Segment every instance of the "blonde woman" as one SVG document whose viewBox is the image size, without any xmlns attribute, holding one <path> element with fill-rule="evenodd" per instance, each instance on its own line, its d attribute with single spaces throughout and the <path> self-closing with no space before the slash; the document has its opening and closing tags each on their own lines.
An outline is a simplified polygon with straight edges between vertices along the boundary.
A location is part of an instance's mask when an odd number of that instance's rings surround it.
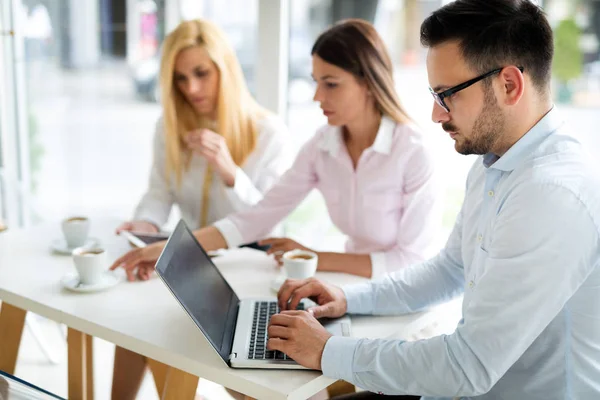
<svg viewBox="0 0 600 400">
<path fill-rule="evenodd" d="M 133 220 L 118 226 L 117 232 L 125 230 L 148 233 L 157 232 L 166 221 L 173 206 L 178 205 L 185 221 L 195 228 L 208 226 L 232 213 L 239 212 L 258 202 L 286 168 L 286 152 L 287 130 L 283 123 L 256 103 L 249 93 L 238 61 L 232 48 L 219 28 L 203 19 L 182 22 L 166 39 L 163 45 L 160 80 L 163 117 L 158 121 L 154 141 L 154 158 L 148 190 L 137 207 Z M 119 400 L 135 398 L 144 373 L 146 363 L 144 356 L 116 347 L 112 397 Z M 128 270 L 128 280 L 149 279 L 153 264 L 139 267 L 136 274 Z"/>
<path fill-rule="evenodd" d="M 154 140 L 154 158 L 148 190 L 138 205 L 132 221 L 126 222 L 117 228 L 117 232 L 125 230 L 147 233 L 156 233 L 166 221 L 173 205 L 179 206 L 185 222 L 196 229 L 209 225 L 231 213 L 239 211 L 258 202 L 264 193 L 277 179 L 286 168 L 284 145 L 287 139 L 287 130 L 283 123 L 257 104 L 247 89 L 238 60 L 221 30 L 207 21 L 195 20 L 181 23 L 164 41 L 160 77 L 163 113 L 157 124 Z M 137 273 L 139 279 L 148 279 L 148 271 L 142 268 Z M 130 280 L 136 279 L 133 274 L 128 274 Z"/>
</svg>

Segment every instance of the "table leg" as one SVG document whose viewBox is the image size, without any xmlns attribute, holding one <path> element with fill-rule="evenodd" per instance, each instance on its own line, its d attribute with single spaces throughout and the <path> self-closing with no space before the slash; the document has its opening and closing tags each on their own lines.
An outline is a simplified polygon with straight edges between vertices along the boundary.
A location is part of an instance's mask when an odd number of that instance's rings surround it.
<svg viewBox="0 0 600 400">
<path fill-rule="evenodd" d="M 92 337 L 69 327 L 67 339 L 68 345 L 68 398 L 71 400 L 93 400 L 93 370 L 92 366 L 93 362 L 92 351 Z"/>
<path fill-rule="evenodd" d="M 342 380 L 338 380 L 328 387 L 327 386 L 327 391 L 329 398 L 333 398 L 341 395 L 355 393 L 356 390 L 354 385 Z"/>
<path fill-rule="evenodd" d="M 86 337 L 86 368 L 87 396 L 87 400 L 94 400 L 94 379 L 93 370 L 94 372 L 93 363 L 94 358 L 93 355 L 93 336 L 89 335 L 85 335 Z"/>
<path fill-rule="evenodd" d="M 152 359 L 147 358 L 147 364 L 149 367 L 154 379 L 156 388 L 159 395 L 161 395 L 164 391 L 168 373 L 170 368 L 168 365 L 164 364 Z"/>
<path fill-rule="evenodd" d="M 170 366 L 164 388 L 161 398 L 163 400 L 173 400 L 194 399 L 198 384 L 199 378 L 196 376 Z"/>
<path fill-rule="evenodd" d="M 3 302 L 0 309 L 0 370 L 14 375 L 17 358 L 26 316 L 26 311 Z"/>
</svg>

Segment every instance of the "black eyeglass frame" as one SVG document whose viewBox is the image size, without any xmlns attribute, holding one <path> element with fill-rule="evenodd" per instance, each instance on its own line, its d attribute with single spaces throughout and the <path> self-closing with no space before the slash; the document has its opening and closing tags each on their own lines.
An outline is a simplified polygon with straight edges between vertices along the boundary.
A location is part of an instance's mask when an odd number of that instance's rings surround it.
<svg viewBox="0 0 600 400">
<path fill-rule="evenodd" d="M 430 88 L 429 89 L 433 97 L 437 104 L 441 106 L 446 112 L 450 112 L 449 108 L 446 104 L 444 99 L 451 96 L 456 93 L 463 90 L 484 79 L 500 72 L 507 67 L 501 67 L 488 72 L 481 75 L 472 79 L 450 88 L 441 92 L 437 93 Z M 524 71 L 524 67 L 517 67 L 523 74 Z"/>
</svg>

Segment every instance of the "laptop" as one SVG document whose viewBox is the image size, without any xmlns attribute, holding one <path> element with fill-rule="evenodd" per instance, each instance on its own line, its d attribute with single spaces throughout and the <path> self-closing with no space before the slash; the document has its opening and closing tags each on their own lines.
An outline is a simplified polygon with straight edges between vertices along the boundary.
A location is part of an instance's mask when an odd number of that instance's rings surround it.
<svg viewBox="0 0 600 400">
<path fill-rule="evenodd" d="M 279 311 L 276 297 L 257 298 L 240 300 L 184 222 L 180 220 L 176 228 L 170 236 L 156 264 L 156 272 L 172 294 L 226 364 L 234 368 L 297 369 L 306 369 L 281 352 L 267 350 L 266 345 L 268 339 L 267 328 L 271 316 Z M 327 319 L 320 321 L 331 334 L 342 336 L 350 336 L 350 319 L 346 316 L 338 319 Z M 305 309 L 314 304 L 305 298 L 299 305 L 299 309 Z"/>
</svg>

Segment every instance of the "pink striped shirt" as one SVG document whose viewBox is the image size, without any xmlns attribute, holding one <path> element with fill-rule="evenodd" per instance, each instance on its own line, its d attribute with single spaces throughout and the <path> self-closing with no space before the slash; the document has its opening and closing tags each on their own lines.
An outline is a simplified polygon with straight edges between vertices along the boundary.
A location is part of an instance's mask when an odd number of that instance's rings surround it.
<svg viewBox="0 0 600 400">
<path fill-rule="evenodd" d="M 341 128 L 328 125 L 320 129 L 312 139 L 304 145 L 292 166 L 255 206 L 230 216 L 215 223 L 230 248 L 261 239 L 268 235 L 272 228 L 294 209 L 314 187 L 318 189 L 324 197 L 331 220 L 341 232 L 348 236 L 346 247 L 348 253 L 370 254 L 372 263 L 372 277 L 374 278 L 424 260 L 428 255 L 441 223 L 439 182 L 435 179 L 433 158 L 424 141 L 423 135 L 411 125 L 399 124 L 388 118 L 383 117 L 374 144 L 363 152 L 355 169 L 344 142 Z"/>
</svg>

